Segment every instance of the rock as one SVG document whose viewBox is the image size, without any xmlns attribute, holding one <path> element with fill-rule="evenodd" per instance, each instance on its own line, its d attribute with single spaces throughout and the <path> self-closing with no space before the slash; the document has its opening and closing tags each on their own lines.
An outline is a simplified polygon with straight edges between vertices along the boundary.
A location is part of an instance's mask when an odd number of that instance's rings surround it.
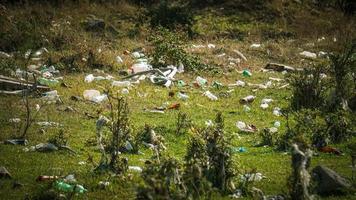
<svg viewBox="0 0 356 200">
<path fill-rule="evenodd" d="M 0 178 L 10 178 L 11 180 L 12 176 L 11 175 L 5 167 L 1 166 L 0 169 Z"/>
<path fill-rule="evenodd" d="M 96 31 L 94 32 L 102 31 L 104 30 L 106 25 L 104 21 L 105 20 L 94 18 L 92 19 L 88 19 L 86 22 L 85 29 L 88 31 Z"/>
<path fill-rule="evenodd" d="M 37 144 L 35 147 L 36 151 L 43 152 L 49 152 L 56 151 L 58 150 L 58 146 L 57 148 L 54 144 L 48 143 L 39 143 L 41 144 Z"/>
<path fill-rule="evenodd" d="M 265 69 L 267 69 L 279 72 L 286 71 L 295 71 L 295 69 L 296 68 L 285 65 L 276 63 L 268 63 L 265 67 Z"/>
<path fill-rule="evenodd" d="M 342 177 L 334 171 L 326 167 L 322 166 L 317 166 L 312 170 L 313 174 L 313 180 L 317 181 L 318 183 L 317 187 L 316 188 L 318 194 L 321 195 L 328 195 L 341 194 L 350 190 L 352 186 L 346 179 Z"/>
</svg>

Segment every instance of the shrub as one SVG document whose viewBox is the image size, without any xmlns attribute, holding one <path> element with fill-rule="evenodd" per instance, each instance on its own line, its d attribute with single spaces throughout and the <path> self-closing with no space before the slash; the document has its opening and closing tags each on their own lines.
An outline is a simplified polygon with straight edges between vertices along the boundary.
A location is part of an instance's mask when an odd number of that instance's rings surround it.
<svg viewBox="0 0 356 200">
<path fill-rule="evenodd" d="M 323 78 L 322 80 L 322 75 L 323 71 L 322 66 L 318 66 L 310 69 L 305 69 L 302 71 L 292 74 L 288 77 L 288 81 L 292 87 L 292 91 L 293 95 L 291 101 L 291 108 L 295 110 L 299 110 L 304 108 L 309 109 L 314 109 L 321 108 L 324 104 L 325 95 L 327 83 Z"/>
<path fill-rule="evenodd" d="M 182 42 L 186 40 L 181 37 L 181 35 L 173 33 L 168 30 L 163 28 L 159 28 L 159 30 L 153 35 L 149 39 L 153 49 L 150 55 L 152 59 L 152 65 L 157 68 L 161 67 L 165 67 L 168 65 L 176 65 L 183 64 L 186 70 L 194 71 L 199 70 L 208 69 L 207 65 L 202 63 L 199 58 L 190 54 L 184 50 Z"/>
<path fill-rule="evenodd" d="M 191 125 L 191 121 L 187 115 L 186 113 L 179 112 L 177 118 L 177 122 L 176 133 L 177 135 L 181 135 L 187 132 L 187 130 L 190 126 Z"/>
</svg>

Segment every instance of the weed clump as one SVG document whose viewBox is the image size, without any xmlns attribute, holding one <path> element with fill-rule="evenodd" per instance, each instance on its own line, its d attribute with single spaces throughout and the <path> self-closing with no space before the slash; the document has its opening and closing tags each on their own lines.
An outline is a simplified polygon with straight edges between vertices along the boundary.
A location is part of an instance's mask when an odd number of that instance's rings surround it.
<svg viewBox="0 0 356 200">
<path fill-rule="evenodd" d="M 169 31 L 168 29 L 160 28 L 156 33 L 149 38 L 149 40 L 153 48 L 153 49 L 150 55 L 152 59 L 151 63 L 153 67 L 159 68 L 161 67 L 165 67 L 169 65 L 173 65 L 177 66 L 182 64 L 186 70 L 194 71 L 208 69 L 208 65 L 202 63 L 200 59 L 196 56 L 189 54 L 184 48 L 183 43 L 184 39 L 178 34 Z"/>
</svg>

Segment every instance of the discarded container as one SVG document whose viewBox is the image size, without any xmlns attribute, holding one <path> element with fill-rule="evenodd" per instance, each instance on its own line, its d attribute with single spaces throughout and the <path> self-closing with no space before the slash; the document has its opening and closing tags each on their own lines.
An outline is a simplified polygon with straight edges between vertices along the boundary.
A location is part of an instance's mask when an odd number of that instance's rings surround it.
<svg viewBox="0 0 356 200">
<path fill-rule="evenodd" d="M 84 99 L 98 103 L 102 102 L 103 101 L 107 100 L 107 97 L 104 93 L 102 96 L 98 90 L 85 90 L 83 93 L 83 95 Z"/>
<path fill-rule="evenodd" d="M 82 185 L 74 185 L 74 186 L 63 182 L 61 181 L 56 181 L 55 183 L 55 187 L 59 190 L 66 192 L 70 192 L 83 193 L 87 191 Z"/>
<path fill-rule="evenodd" d="M 252 73 L 248 70 L 243 70 L 242 75 L 246 77 L 251 77 L 252 75 Z"/>
<path fill-rule="evenodd" d="M 247 127 L 245 123 L 241 121 L 237 121 L 239 122 L 236 122 L 236 127 L 241 130 L 245 129 Z"/>
<path fill-rule="evenodd" d="M 206 85 L 207 84 L 207 80 L 199 76 L 196 78 L 196 82 L 200 87 Z"/>
<path fill-rule="evenodd" d="M 131 86 L 131 82 L 129 81 L 113 81 L 112 84 L 112 86 L 123 87 L 130 87 Z"/>
<path fill-rule="evenodd" d="M 270 106 L 266 103 L 263 103 L 259 106 L 263 109 L 266 109 Z"/>
<path fill-rule="evenodd" d="M 236 121 L 236 126 L 240 131 L 253 133 L 253 132 L 257 131 L 257 128 L 253 125 L 247 125 L 245 122 L 239 121 L 237 123 Z"/>
<path fill-rule="evenodd" d="M 177 85 L 179 87 L 184 87 L 186 85 L 184 81 L 182 80 L 178 80 Z"/>
<path fill-rule="evenodd" d="M 246 84 L 244 81 L 239 80 L 237 81 L 236 82 L 236 86 L 244 87 Z"/>
<path fill-rule="evenodd" d="M 247 112 L 251 111 L 251 108 L 249 106 L 245 105 L 244 104 L 243 109 L 246 113 Z"/>
<path fill-rule="evenodd" d="M 250 95 L 245 97 L 241 99 L 240 98 L 240 103 L 243 104 L 252 103 L 256 97 L 252 95 Z"/>
<path fill-rule="evenodd" d="M 179 73 L 183 73 L 184 71 L 184 65 L 181 63 L 179 63 L 179 65 L 177 69 L 178 74 Z"/>
<path fill-rule="evenodd" d="M 209 91 L 207 91 L 202 94 L 207 97 L 211 100 L 213 101 L 217 101 L 218 99 L 218 97 L 213 94 Z"/>
<path fill-rule="evenodd" d="M 140 58 L 141 56 L 142 55 L 138 52 L 133 52 L 132 55 L 134 58 Z"/>
<path fill-rule="evenodd" d="M 134 66 L 133 64 L 131 68 L 132 72 L 132 73 L 136 73 L 146 71 L 152 69 L 152 66 L 146 63 L 135 63 Z"/>
<path fill-rule="evenodd" d="M 313 53 L 308 51 L 304 51 L 300 53 L 300 55 L 306 57 L 306 58 L 310 58 L 314 59 L 317 58 L 317 54 L 315 53 Z"/>
<path fill-rule="evenodd" d="M 275 121 L 274 124 L 275 127 L 278 128 L 282 125 L 281 124 L 280 121 Z"/>
<path fill-rule="evenodd" d="M 37 177 L 36 180 L 36 181 L 40 182 L 47 181 L 55 180 L 59 178 L 58 176 L 53 176 L 41 175 Z"/>
<path fill-rule="evenodd" d="M 54 91 L 51 91 L 43 93 L 43 95 L 42 99 L 46 101 L 59 101 L 60 99 L 59 95 L 58 94 L 57 90 L 52 90 Z"/>
<path fill-rule="evenodd" d="M 214 81 L 212 85 L 212 87 L 216 88 L 217 89 L 221 89 L 223 86 L 223 84 L 217 81 Z"/>
<path fill-rule="evenodd" d="M 249 47 L 252 48 L 260 48 L 261 46 L 261 44 L 253 44 Z"/>
<path fill-rule="evenodd" d="M 121 90 L 121 94 L 125 95 L 129 94 L 129 90 L 125 88 Z"/>
<path fill-rule="evenodd" d="M 47 79 L 42 77 L 38 79 L 38 83 L 40 83 L 42 85 L 50 86 L 54 86 L 60 83 L 58 82 L 60 81 L 53 79 Z"/>
<path fill-rule="evenodd" d="M 282 115 L 281 110 L 279 107 L 275 107 L 273 111 L 273 114 L 276 116 L 281 116 Z"/>
<path fill-rule="evenodd" d="M 94 75 L 92 74 L 90 74 L 86 76 L 84 80 L 86 83 L 90 83 L 90 82 L 94 81 Z"/>
<path fill-rule="evenodd" d="M 261 100 L 261 103 L 264 104 L 268 104 L 274 101 L 272 100 L 274 99 L 269 99 L 265 98 Z"/>
<path fill-rule="evenodd" d="M 243 153 L 247 152 L 247 149 L 244 147 L 233 147 L 232 150 L 233 153 Z"/>
<path fill-rule="evenodd" d="M 129 168 L 128 169 L 132 171 L 141 172 L 142 172 L 142 168 L 138 166 L 129 166 Z"/>
<path fill-rule="evenodd" d="M 210 48 L 214 48 L 217 47 L 213 44 L 208 44 L 207 47 Z"/>
<path fill-rule="evenodd" d="M 180 92 L 178 92 L 177 95 L 178 98 L 185 101 L 189 99 L 189 96 Z"/>
</svg>

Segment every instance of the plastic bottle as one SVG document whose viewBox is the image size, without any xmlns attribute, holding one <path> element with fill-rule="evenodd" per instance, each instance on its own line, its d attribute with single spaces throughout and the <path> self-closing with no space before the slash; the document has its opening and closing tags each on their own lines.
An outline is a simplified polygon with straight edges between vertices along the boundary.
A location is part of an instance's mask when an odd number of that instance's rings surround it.
<svg viewBox="0 0 356 200">
<path fill-rule="evenodd" d="M 61 181 L 57 181 L 55 184 L 55 187 L 59 190 L 66 192 L 72 192 L 74 191 L 78 193 L 83 193 L 87 191 L 82 185 L 75 185 L 75 186 L 65 183 Z"/>
<path fill-rule="evenodd" d="M 38 82 L 42 85 L 50 86 L 54 86 L 60 83 L 59 82 L 59 81 L 54 79 L 50 79 L 42 78 L 42 77 L 38 79 Z"/>
<path fill-rule="evenodd" d="M 182 80 L 178 80 L 177 84 L 179 88 L 180 87 L 184 87 L 186 85 L 184 81 Z"/>
<path fill-rule="evenodd" d="M 247 70 L 243 70 L 242 75 L 246 77 L 251 77 L 252 75 L 252 73 L 251 72 Z"/>
<path fill-rule="evenodd" d="M 185 101 L 189 99 L 189 96 L 180 92 L 178 93 L 177 94 L 178 98 Z"/>
<path fill-rule="evenodd" d="M 254 101 L 255 97 L 256 96 L 250 95 L 245 97 L 241 99 L 240 98 L 240 103 L 244 104 L 248 103 L 252 103 Z"/>
<path fill-rule="evenodd" d="M 217 97 L 209 91 L 205 91 L 207 92 L 204 92 L 204 96 L 208 97 L 210 100 L 214 101 L 218 100 L 218 97 Z"/>
<path fill-rule="evenodd" d="M 200 86 L 205 86 L 203 85 L 207 84 L 207 80 L 199 76 L 196 78 L 197 85 L 198 84 Z"/>
<path fill-rule="evenodd" d="M 123 87 L 130 87 L 131 86 L 131 82 L 129 81 L 113 81 L 112 84 L 112 86 Z"/>
</svg>

